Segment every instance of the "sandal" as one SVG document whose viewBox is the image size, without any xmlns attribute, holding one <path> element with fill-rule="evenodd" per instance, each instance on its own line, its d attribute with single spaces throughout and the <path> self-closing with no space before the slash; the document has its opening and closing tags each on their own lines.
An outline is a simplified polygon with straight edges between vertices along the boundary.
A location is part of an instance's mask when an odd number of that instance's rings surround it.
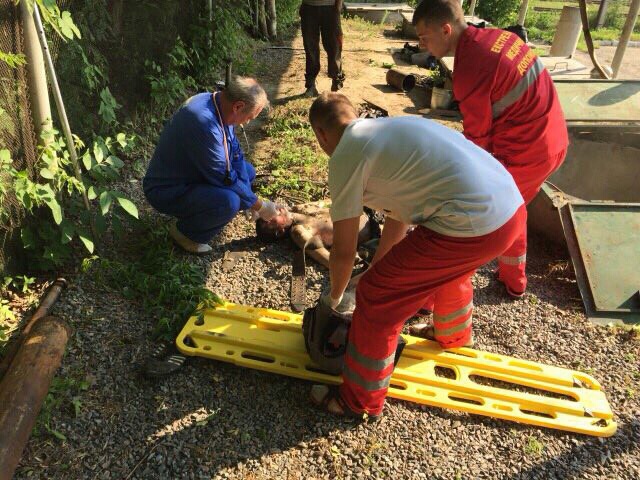
<svg viewBox="0 0 640 480">
<path fill-rule="evenodd" d="M 359 413 L 352 410 L 341 397 L 338 386 L 317 385 L 313 385 L 311 390 L 310 397 L 312 403 L 319 409 L 332 414 L 355 419 L 363 420 L 368 419 L 373 420 L 377 420 L 380 415 L 372 415 L 365 412 Z"/>
<path fill-rule="evenodd" d="M 173 343 L 165 342 L 160 342 L 152 352 L 150 356 L 146 361 L 142 369 L 144 376 L 155 379 L 165 377 L 174 373 L 181 369 L 187 359 L 187 357 L 178 352 Z"/>
<path fill-rule="evenodd" d="M 435 337 L 434 327 L 432 325 L 421 323 L 423 324 L 415 324 L 409 327 L 409 331 L 410 335 L 434 341 L 437 341 Z M 465 344 L 459 347 L 452 347 L 457 348 L 463 347 L 468 348 L 472 348 L 475 344 L 473 337 Z M 448 348 L 443 346 L 442 348 Z"/>
</svg>

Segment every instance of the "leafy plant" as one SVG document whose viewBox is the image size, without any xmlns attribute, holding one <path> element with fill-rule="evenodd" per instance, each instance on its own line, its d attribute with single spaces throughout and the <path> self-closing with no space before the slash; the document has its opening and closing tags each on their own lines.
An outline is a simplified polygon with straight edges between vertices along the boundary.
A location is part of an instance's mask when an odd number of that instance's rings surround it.
<svg viewBox="0 0 640 480">
<path fill-rule="evenodd" d="M 70 256 L 73 240 L 77 239 L 91 254 L 94 250 L 96 240 L 92 232 L 92 227 L 99 236 L 106 232 L 108 217 L 115 232 L 121 232 L 123 221 L 138 218 L 138 211 L 135 205 L 121 193 L 109 188 L 109 183 L 118 178 L 124 164 L 116 153 L 129 149 L 134 137 L 117 134 L 116 139 L 96 137 L 91 147 L 85 149 L 82 141 L 75 137 L 76 147 L 82 152 L 81 159 L 87 173 L 82 182 L 74 176 L 69 153 L 63 140 L 56 130 L 42 133 L 48 139 L 40 149 L 40 156 L 37 166 L 39 174 L 35 180 L 31 179 L 27 170 L 18 171 L 13 167 L 7 150 L 0 151 L 0 177 L 13 179 L 9 184 L 16 198 L 25 210 L 32 215 L 39 215 L 43 208 L 49 211 L 50 217 L 44 216 L 32 227 L 26 226 L 21 229 L 21 237 L 24 248 L 36 252 L 37 263 L 42 269 L 63 264 Z M 85 192 L 91 201 L 98 199 L 100 209 L 96 211 L 87 211 L 81 199 Z M 3 182 L 3 188 L 7 189 L 7 182 Z"/>
<path fill-rule="evenodd" d="M 70 12 L 62 10 L 57 6 L 55 0 L 19 0 L 26 1 L 30 12 L 33 12 L 34 4 L 38 5 L 43 22 L 47 24 L 64 39 L 81 38 L 81 34 L 74 22 L 71 16 Z"/>
<path fill-rule="evenodd" d="M 529 436 L 526 444 L 524 448 L 525 454 L 531 456 L 540 456 L 544 449 L 544 444 L 534 437 L 533 436 Z"/>
<path fill-rule="evenodd" d="M 196 88 L 196 82 L 192 77 L 184 74 L 185 70 L 193 65 L 190 54 L 187 50 L 183 41 L 179 37 L 174 47 L 168 55 L 169 61 L 167 67 L 163 69 L 160 65 L 153 61 L 147 61 L 146 64 L 150 71 L 146 78 L 150 81 L 151 89 L 151 96 L 155 105 L 161 112 L 165 113 L 173 109 L 175 105 L 184 99 L 188 91 Z"/>
<path fill-rule="evenodd" d="M 117 109 L 121 108 L 121 105 L 118 104 L 113 96 L 110 91 L 108 87 L 104 87 L 100 93 L 100 102 L 99 113 L 104 123 L 111 125 L 117 123 L 116 114 Z"/>
<path fill-rule="evenodd" d="M 53 379 L 39 415 L 36 424 L 34 431 L 35 435 L 41 435 L 43 429 L 50 434 L 59 440 L 66 441 L 66 436 L 56 429 L 52 421 L 56 412 L 64 408 L 72 409 L 76 417 L 80 414 L 82 404 L 80 398 L 81 393 L 85 391 L 90 387 L 87 381 L 71 377 L 63 378 L 57 377 Z"/>
<path fill-rule="evenodd" d="M 0 299 L 0 349 L 4 347 L 8 340 L 8 332 L 10 331 L 10 327 L 8 321 L 16 322 L 16 317 L 9 304 L 8 300 Z"/>
<path fill-rule="evenodd" d="M 273 155 L 268 163 L 263 167 L 270 173 L 269 180 L 258 183 L 259 194 L 269 197 L 280 195 L 301 202 L 322 198 L 325 192 L 326 186 L 327 157 L 318 145 L 311 127 L 307 119 L 308 114 L 309 100 L 302 99 L 290 102 L 285 105 L 275 107 L 272 111 L 265 128 L 267 134 L 273 145 Z"/>
<path fill-rule="evenodd" d="M 496 27 L 503 28 L 514 23 L 516 19 L 518 9 L 520 5 L 520 0 L 485 0 L 477 3 L 475 11 L 475 15 L 490 22 Z"/>
<path fill-rule="evenodd" d="M 8 53 L 0 51 L 0 61 L 6 63 L 9 67 L 14 68 L 21 66 L 26 64 L 26 57 L 22 54 L 18 54 Z"/>
<path fill-rule="evenodd" d="M 36 280 L 35 277 L 29 277 L 25 275 L 19 275 L 13 279 L 13 284 L 24 294 L 31 292 L 31 285 L 35 283 Z"/>
<path fill-rule="evenodd" d="M 218 296 L 205 287 L 205 271 L 199 266 L 195 265 L 174 251 L 166 226 L 150 223 L 141 223 L 142 228 L 136 230 L 134 235 L 130 236 L 126 251 L 119 252 L 111 257 L 102 257 L 92 261 L 88 271 L 92 275 L 99 286 L 117 291 L 126 298 L 138 301 L 150 319 L 154 319 L 155 323 L 154 335 L 172 341 L 188 317 L 193 314 L 202 316 L 204 309 L 223 303 Z"/>
</svg>

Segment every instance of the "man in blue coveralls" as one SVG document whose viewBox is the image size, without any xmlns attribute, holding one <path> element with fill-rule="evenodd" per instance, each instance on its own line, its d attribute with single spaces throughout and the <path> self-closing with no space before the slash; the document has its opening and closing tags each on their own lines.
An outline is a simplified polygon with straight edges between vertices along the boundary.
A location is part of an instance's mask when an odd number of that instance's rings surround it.
<svg viewBox="0 0 640 480">
<path fill-rule="evenodd" d="M 260 199 L 251 191 L 251 184 L 255 177 L 255 168 L 246 161 L 233 128 L 255 118 L 268 103 L 266 93 L 256 80 L 251 78 L 235 77 L 223 91 L 213 93 L 200 93 L 188 99 L 178 110 L 164 127 L 144 179 L 143 187 L 146 198 L 155 209 L 178 219 L 171 224 L 170 233 L 175 242 L 188 252 L 204 255 L 212 250 L 208 242 L 241 210 L 247 211 L 253 219 L 260 217 L 268 222 L 279 213 L 281 207 L 266 199 Z"/>
</svg>

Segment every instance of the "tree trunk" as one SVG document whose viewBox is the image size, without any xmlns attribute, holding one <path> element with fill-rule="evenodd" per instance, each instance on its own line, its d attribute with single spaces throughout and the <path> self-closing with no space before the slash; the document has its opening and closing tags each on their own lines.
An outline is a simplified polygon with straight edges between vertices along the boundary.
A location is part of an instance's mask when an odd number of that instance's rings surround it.
<svg viewBox="0 0 640 480">
<path fill-rule="evenodd" d="M 265 0 L 258 0 L 258 15 L 259 33 L 264 39 L 269 37 L 268 33 L 266 16 L 265 5 Z"/>
<path fill-rule="evenodd" d="M 275 0 L 266 0 L 268 23 L 267 23 L 269 38 L 273 39 L 277 37 L 277 21 L 276 4 Z"/>
<path fill-rule="evenodd" d="M 610 0 L 601 0 L 601 1 L 595 20 L 595 24 L 593 27 L 596 29 L 601 28 L 603 25 L 606 17 L 606 13 L 610 2 Z"/>
</svg>

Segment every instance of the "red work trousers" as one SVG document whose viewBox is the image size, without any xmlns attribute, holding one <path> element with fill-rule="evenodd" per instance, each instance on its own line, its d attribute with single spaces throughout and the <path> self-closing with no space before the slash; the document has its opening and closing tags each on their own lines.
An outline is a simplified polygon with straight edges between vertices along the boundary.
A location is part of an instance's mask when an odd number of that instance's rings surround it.
<svg viewBox="0 0 640 480">
<path fill-rule="evenodd" d="M 503 163 L 514 179 L 526 204 L 530 203 L 536 196 L 545 180 L 556 170 L 561 166 L 566 154 L 566 149 L 560 153 L 548 158 L 543 162 L 536 163 L 528 162 L 521 164 L 511 164 L 507 161 Z M 498 279 L 506 285 L 507 289 L 515 294 L 522 294 L 526 289 L 527 284 L 526 271 L 527 230 L 525 221 L 520 232 L 513 244 L 498 257 Z"/>
<path fill-rule="evenodd" d="M 356 292 L 356 305 L 350 329 L 341 389 L 341 395 L 353 411 L 376 415 L 381 413 L 393 369 L 397 338 L 404 323 L 422 308 L 428 296 L 456 292 L 466 295 L 470 287 L 470 277 L 477 268 L 496 257 L 512 244 L 526 222 L 526 208 L 523 204 L 507 223 L 495 231 L 484 236 L 461 238 L 442 235 L 423 227 L 418 227 L 411 232 L 365 273 L 358 284 Z M 443 316 L 438 340 L 450 347 L 462 346 L 471 334 L 470 315 L 463 309 Z"/>
</svg>

